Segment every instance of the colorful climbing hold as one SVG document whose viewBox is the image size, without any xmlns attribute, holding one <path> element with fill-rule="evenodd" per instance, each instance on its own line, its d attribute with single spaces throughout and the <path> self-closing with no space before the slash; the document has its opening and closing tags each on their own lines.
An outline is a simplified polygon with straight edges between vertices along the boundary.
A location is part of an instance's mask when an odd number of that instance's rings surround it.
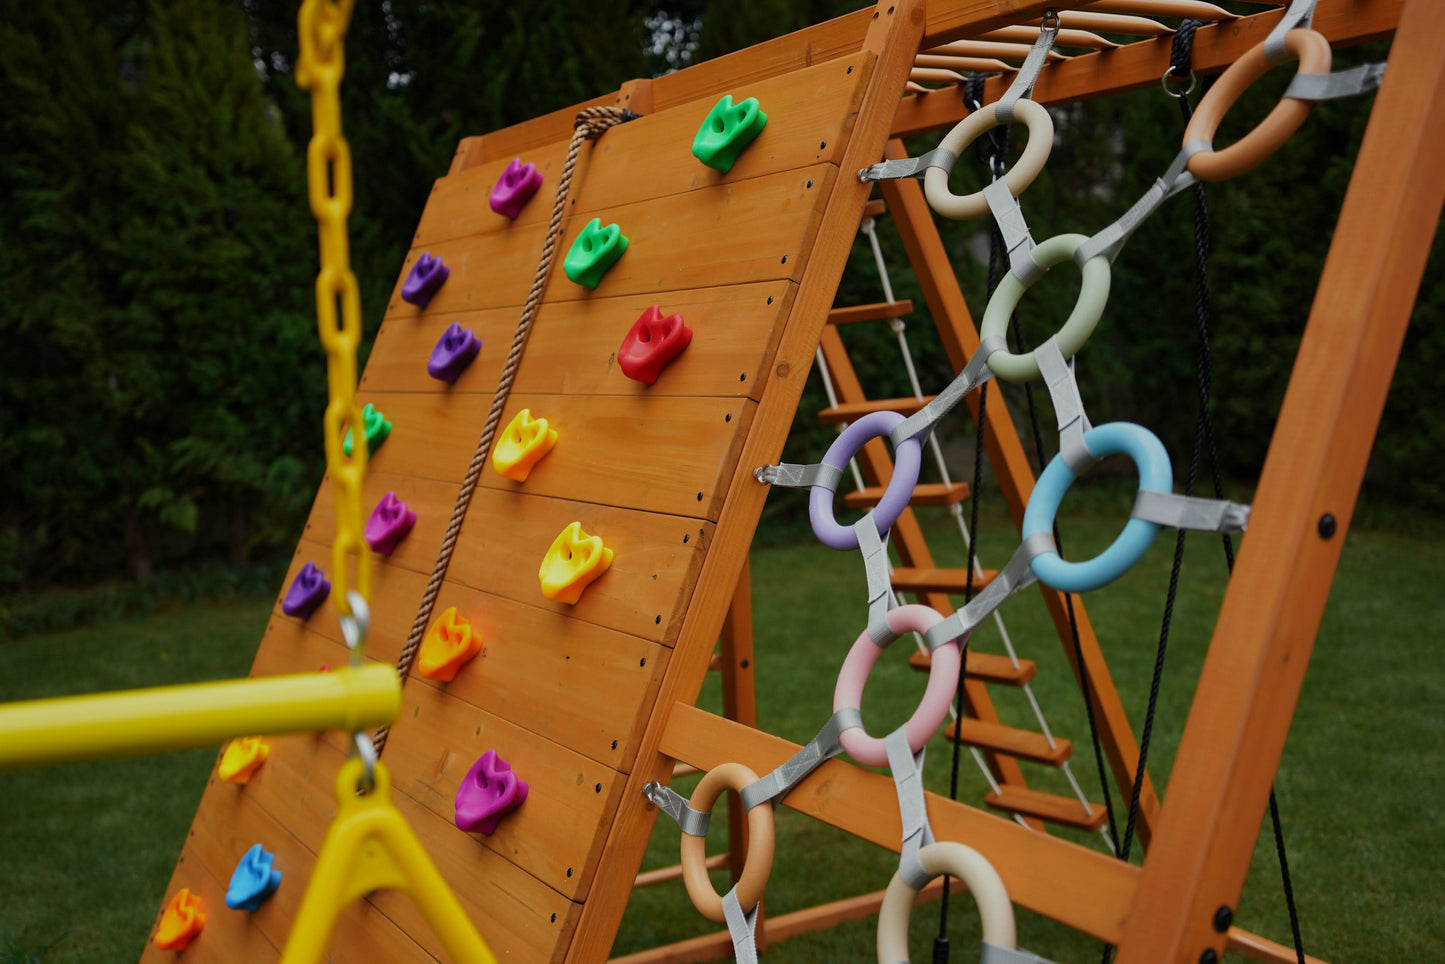
<svg viewBox="0 0 1445 964">
<path fill-rule="evenodd" d="M 470 833 L 492 834 L 497 828 L 502 817 L 515 810 L 526 800 L 529 785 L 520 779 L 507 762 L 499 757 L 493 748 L 485 752 L 471 767 L 458 788 L 455 799 L 455 823 L 458 828 Z"/>
<path fill-rule="evenodd" d="M 510 219 L 516 219 L 525 205 L 538 190 L 543 180 L 543 176 L 532 162 L 524 163 L 518 158 L 514 158 L 506 167 L 491 192 L 489 202 L 493 211 Z"/>
<path fill-rule="evenodd" d="M 649 385 L 654 384 L 663 369 L 687 347 L 692 338 L 692 331 L 684 323 L 680 314 L 663 316 L 658 305 L 651 305 L 635 323 L 625 337 L 617 353 L 617 361 L 625 376 Z"/>
<path fill-rule="evenodd" d="M 393 424 L 371 403 L 367 403 L 362 411 L 365 437 L 367 443 L 369 456 L 374 456 L 391 432 Z M 352 454 L 353 442 L 353 432 L 349 428 L 343 442 L 343 453 L 348 457 Z"/>
<path fill-rule="evenodd" d="M 575 605 L 586 588 L 609 568 L 614 556 L 613 550 L 606 547 L 600 537 L 587 535 L 581 528 L 580 522 L 573 522 L 566 527 L 554 541 L 545 556 L 539 571 L 539 576 L 542 594 L 549 600 Z"/>
<path fill-rule="evenodd" d="M 483 641 L 481 634 L 463 617 L 459 616 L 455 607 L 448 607 L 435 622 L 424 638 L 419 651 L 417 664 L 418 672 L 425 678 L 448 682 L 452 681 L 461 666 L 478 654 L 481 650 Z"/>
<path fill-rule="evenodd" d="M 273 868 L 275 855 L 265 850 L 258 842 L 244 854 L 234 870 L 225 899 L 226 907 L 235 910 L 256 911 L 275 891 L 281 881 L 282 874 Z"/>
<path fill-rule="evenodd" d="M 427 364 L 428 375 L 454 385 L 462 372 L 476 357 L 481 347 L 481 340 L 469 329 L 465 329 L 457 322 L 453 322 L 442 335 L 433 349 Z"/>
<path fill-rule="evenodd" d="M 165 908 L 153 939 L 154 944 L 161 950 L 183 951 L 201 931 L 205 924 L 206 918 L 199 896 L 192 894 L 188 888 L 182 888 Z"/>
<path fill-rule="evenodd" d="M 564 260 L 564 270 L 567 277 L 574 282 L 590 289 L 595 289 L 604 275 L 617 261 L 627 249 L 629 240 L 615 223 L 602 227 L 600 218 L 593 218 L 582 230 L 571 246 Z"/>
<path fill-rule="evenodd" d="M 449 276 L 450 270 L 440 258 L 424 251 L 417 259 L 402 286 L 401 295 L 403 300 L 425 309 Z"/>
<path fill-rule="evenodd" d="M 232 740 L 223 753 L 217 773 L 222 780 L 238 784 L 246 784 L 269 755 L 270 746 L 258 737 L 241 737 Z"/>
<path fill-rule="evenodd" d="M 557 431 L 550 428 L 546 418 L 532 418 L 530 410 L 524 408 L 517 413 L 502 432 L 492 456 L 493 469 L 500 475 L 517 482 L 525 482 L 533 468 L 555 445 L 558 435 Z"/>
<path fill-rule="evenodd" d="M 373 550 L 384 555 L 390 555 L 399 543 L 414 527 L 417 514 L 392 492 L 388 492 L 378 503 L 368 520 L 364 532 L 365 541 Z"/>
<path fill-rule="evenodd" d="M 293 580 L 282 603 L 283 612 L 287 615 L 306 620 L 329 595 L 331 585 L 322 571 L 311 562 L 307 562 L 297 574 Z"/>
<path fill-rule="evenodd" d="M 734 106 L 731 95 L 724 95 L 710 111 L 696 134 L 692 147 L 692 154 L 704 164 L 723 173 L 729 172 L 739 156 L 765 127 L 768 117 L 761 109 L 757 98 L 750 97 Z"/>
</svg>

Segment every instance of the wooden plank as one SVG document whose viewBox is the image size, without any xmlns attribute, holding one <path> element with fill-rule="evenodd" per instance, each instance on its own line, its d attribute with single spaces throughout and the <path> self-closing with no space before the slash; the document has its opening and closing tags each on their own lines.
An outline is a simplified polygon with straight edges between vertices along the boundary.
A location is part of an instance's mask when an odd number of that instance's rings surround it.
<svg viewBox="0 0 1445 964">
<path fill-rule="evenodd" d="M 1016 665 L 1006 656 L 975 651 L 971 647 L 967 653 L 965 671 L 968 678 L 1001 685 L 1023 686 L 1037 674 L 1037 666 L 1032 660 L 1020 659 Z M 931 661 L 928 653 L 916 651 L 909 656 L 910 668 L 923 672 L 931 671 Z"/>
<path fill-rule="evenodd" d="M 479 487 L 473 498 L 448 574 L 451 581 L 629 634 L 671 645 L 675 640 L 706 549 L 712 539 L 713 524 L 685 518 L 540 497 L 527 494 Z M 580 521 L 585 532 L 599 536 L 615 553 L 610 569 L 589 586 L 576 606 L 548 601 L 540 593 L 537 571 L 555 536 L 573 521 Z"/>
<path fill-rule="evenodd" d="M 970 574 L 970 570 L 963 568 L 933 568 L 895 567 L 890 574 L 890 581 L 894 589 L 899 592 L 964 594 L 971 587 L 976 592 L 989 584 L 998 575 L 996 570 L 984 570 Z"/>
<path fill-rule="evenodd" d="M 396 786 L 437 816 L 444 831 L 422 841 L 429 851 L 465 848 L 467 839 L 506 860 L 572 900 L 584 900 L 600 853 L 606 822 L 616 805 L 623 781 L 615 771 L 431 686 L 408 686 L 404 712 L 388 738 L 385 757 Z M 495 750 L 530 787 L 522 807 L 503 818 L 493 835 L 467 834 L 454 826 L 456 793 L 471 766 L 488 750 Z"/>
<path fill-rule="evenodd" d="M 417 515 L 415 525 L 388 557 L 374 552 L 373 567 L 379 567 L 382 563 L 429 575 L 444 535 L 459 489 L 459 484 L 380 471 L 368 472 L 363 482 L 363 526 L 375 507 L 386 494 L 393 493 Z M 334 489 L 328 476 L 322 481 L 302 538 L 331 541 L 335 532 Z"/>
<path fill-rule="evenodd" d="M 827 164 L 590 212 L 604 223 L 618 223 L 630 242 L 627 251 L 593 291 L 571 282 L 556 262 L 542 297 L 552 303 L 644 293 L 656 296 L 695 288 L 800 278 L 818 223 L 818 210 L 838 169 Z M 427 246 L 451 268 L 451 275 L 425 310 L 438 313 L 522 305 L 533 281 L 547 225 L 537 223 L 500 234 L 460 238 Z M 404 261 L 386 313 L 387 322 L 418 318 L 422 310 L 400 299 L 400 287 L 422 249 L 413 248 Z M 590 218 L 582 214 L 565 219 L 556 257 L 562 258 Z"/>
<path fill-rule="evenodd" d="M 836 405 L 819 411 L 817 419 L 824 424 L 844 424 L 853 422 L 865 415 L 882 411 L 894 412 L 907 416 L 915 413 L 933 400 L 935 396 L 926 396 L 922 399 L 909 397 L 840 402 Z"/>
<path fill-rule="evenodd" d="M 361 405 L 372 404 L 394 425 L 389 436 L 369 458 L 368 470 L 461 484 L 484 424 L 490 398 L 482 395 L 408 392 L 394 393 L 373 391 L 368 388 L 357 393 Z"/>
<path fill-rule="evenodd" d="M 512 392 L 500 421 L 503 428 L 524 408 L 535 418 L 546 418 L 550 428 L 557 432 L 557 443 L 521 483 L 497 475 L 489 457 L 479 485 L 496 490 L 716 520 L 756 403 L 746 399 L 673 397 L 663 400 L 642 396 L 531 395 Z"/>
<path fill-rule="evenodd" d="M 1041 733 L 969 718 L 965 718 L 944 726 L 943 733 L 946 739 L 958 741 L 966 745 L 976 746 L 1049 765 L 1058 766 L 1072 756 L 1072 745 L 1070 741 L 1055 737 L 1051 746 L 1047 737 Z M 961 740 L 955 735 L 961 732 Z"/>
<path fill-rule="evenodd" d="M 238 960 L 266 962 L 279 960 L 281 950 L 252 922 L 252 915 L 229 911 L 223 901 L 229 885 L 229 876 L 221 880 L 207 867 L 189 844 L 182 849 L 161 907 L 158 911 L 149 936 L 140 956 L 141 964 L 172 964 L 178 957 L 176 952 L 159 950 L 153 942 L 165 906 L 183 886 L 200 898 L 202 908 L 207 916 L 205 927 L 184 952 L 185 962 L 230 962 Z"/>
<path fill-rule="evenodd" d="M 705 288 L 668 295 L 643 294 L 541 305 L 512 389 L 518 393 L 592 395 L 758 397 L 784 319 L 796 292 L 796 284 L 780 281 L 751 285 Z M 417 318 L 383 323 L 361 382 L 364 389 L 381 392 L 424 391 L 448 395 L 477 392 L 492 397 L 520 314 L 516 307 L 482 311 L 432 315 L 429 311 Z M 632 324 L 654 303 L 667 314 L 679 313 L 694 335 L 690 344 L 651 387 L 626 377 L 615 363 L 615 355 Z M 476 332 L 483 342 L 478 357 L 452 387 L 425 375 L 425 364 L 433 346 L 453 321 Z"/>
<path fill-rule="evenodd" d="M 435 180 L 412 240 L 412 246 L 421 247 L 447 240 L 485 232 L 507 232 L 518 226 L 548 222 L 554 201 L 556 188 L 564 166 L 572 131 L 569 125 L 556 140 L 524 152 L 491 157 Z M 544 178 L 533 196 L 523 207 L 515 221 L 493 211 L 490 206 L 491 191 L 514 158 L 534 165 Z"/>
<path fill-rule="evenodd" d="M 985 804 L 1000 810 L 1092 832 L 1099 830 L 1107 820 L 1107 810 L 1101 805 L 1092 803 L 1088 810 L 1077 799 L 1023 787 L 1004 785 L 997 791 L 990 792 L 985 798 Z M 1045 912 L 1051 917 L 1056 917 L 1056 908 Z"/>
<path fill-rule="evenodd" d="M 1445 198 L 1437 162 L 1445 147 L 1445 26 L 1436 3 L 1413 0 L 1405 7 L 1332 240 L 1254 498 L 1251 524 L 1225 595 L 1171 774 L 1169 805 L 1145 861 L 1140 894 L 1127 922 L 1119 964 L 1197 958 L 1205 947 L 1222 954 L 1226 938 L 1208 925 L 1214 907 L 1237 905 L 1386 397 Z"/>
<path fill-rule="evenodd" d="M 1105 940 L 1115 941 L 1122 928 L 1123 913 L 1134 898 L 1140 870 L 1106 855 L 1024 827 L 930 792 L 925 795 L 930 824 L 938 839 L 966 841 L 992 863 L 1004 881 L 1014 903 L 1039 911 L 1069 926 Z M 784 805 L 892 851 L 900 850 L 901 830 L 895 786 L 890 778 L 839 759 L 824 763 L 781 801 Z M 662 746 L 664 752 L 707 770 L 725 761 L 738 761 L 763 774 L 788 760 L 800 748 L 786 740 L 741 726 L 683 703 L 673 704 Z"/>
<path fill-rule="evenodd" d="M 835 308 L 829 312 L 828 323 L 834 325 L 898 318 L 914 312 L 913 302 L 909 299 L 901 299 L 896 301 Z"/>
<path fill-rule="evenodd" d="M 909 505 L 947 506 L 961 502 L 968 498 L 970 490 L 967 483 L 955 482 L 946 485 L 942 483 L 927 483 L 916 485 L 909 499 Z M 844 493 L 844 501 L 851 508 L 860 509 L 875 506 L 884 496 L 886 488 L 882 486 L 868 486 L 863 489 Z"/>
<path fill-rule="evenodd" d="M 450 170 L 454 174 L 490 160 L 507 159 L 560 141 L 567 142 L 572 135 L 577 113 L 584 108 L 594 106 L 612 106 L 616 99 L 616 93 L 607 93 L 582 102 L 485 135 L 464 138 L 460 143 Z"/>
</svg>

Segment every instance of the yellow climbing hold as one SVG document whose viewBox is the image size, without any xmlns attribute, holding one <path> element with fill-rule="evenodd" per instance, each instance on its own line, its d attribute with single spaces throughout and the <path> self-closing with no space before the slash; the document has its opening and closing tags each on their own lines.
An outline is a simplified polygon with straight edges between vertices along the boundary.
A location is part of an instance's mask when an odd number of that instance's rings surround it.
<svg viewBox="0 0 1445 964">
<path fill-rule="evenodd" d="M 546 418 L 533 419 L 529 409 L 521 409 L 502 432 L 492 455 L 493 468 L 499 475 L 517 482 L 524 482 L 537 463 L 550 451 L 557 441 L 558 432 L 550 428 Z"/>
<path fill-rule="evenodd" d="M 549 600 L 571 604 L 577 603 L 586 587 L 602 575 L 613 561 L 613 550 L 605 546 L 599 537 L 586 535 L 579 522 L 573 522 L 555 539 L 544 558 L 539 573 L 542 594 Z"/>
<path fill-rule="evenodd" d="M 245 785 L 269 755 L 269 745 L 257 737 L 240 737 L 232 740 L 224 752 L 218 768 L 218 775 L 225 781 Z"/>
</svg>

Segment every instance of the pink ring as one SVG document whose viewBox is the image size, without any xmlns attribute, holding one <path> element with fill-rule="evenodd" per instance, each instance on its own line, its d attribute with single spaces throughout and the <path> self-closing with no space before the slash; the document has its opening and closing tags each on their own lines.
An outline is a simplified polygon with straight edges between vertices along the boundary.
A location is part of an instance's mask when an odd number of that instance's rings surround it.
<svg viewBox="0 0 1445 964">
<path fill-rule="evenodd" d="M 956 688 L 961 659 L 959 640 L 953 640 L 933 651 L 928 681 L 924 695 L 913 715 L 904 726 L 910 747 L 915 753 L 923 747 L 943 723 Z M 840 672 L 835 690 L 833 708 L 835 713 L 842 708 L 859 708 L 865 683 L 882 650 L 871 638 L 865 629 L 852 646 Z M 869 735 L 862 726 L 845 729 L 840 736 L 841 746 L 858 762 L 872 766 L 887 766 L 887 754 L 883 740 Z M 943 616 L 929 607 L 914 604 L 901 606 L 887 612 L 887 622 L 893 633 L 924 632 L 943 621 Z"/>
</svg>

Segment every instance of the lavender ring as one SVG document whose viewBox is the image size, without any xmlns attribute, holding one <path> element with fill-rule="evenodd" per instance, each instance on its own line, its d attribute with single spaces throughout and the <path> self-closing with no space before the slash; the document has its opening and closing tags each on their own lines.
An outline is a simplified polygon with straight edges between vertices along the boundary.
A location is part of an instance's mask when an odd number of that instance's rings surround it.
<svg viewBox="0 0 1445 964">
<path fill-rule="evenodd" d="M 921 441 L 915 436 L 896 446 L 894 473 L 883 496 L 871 512 L 878 531 L 886 534 L 907 506 L 921 469 Z M 824 464 L 839 470 L 845 469 L 850 459 L 868 442 L 875 438 L 884 437 L 905 420 L 903 416 L 894 412 L 875 412 L 864 416 L 848 426 L 832 444 L 822 460 Z M 858 548 L 857 536 L 853 529 L 836 523 L 833 506 L 834 491 L 822 486 L 814 486 L 810 492 L 809 505 L 810 520 L 814 533 L 822 543 L 832 548 L 845 551 Z"/>
</svg>

